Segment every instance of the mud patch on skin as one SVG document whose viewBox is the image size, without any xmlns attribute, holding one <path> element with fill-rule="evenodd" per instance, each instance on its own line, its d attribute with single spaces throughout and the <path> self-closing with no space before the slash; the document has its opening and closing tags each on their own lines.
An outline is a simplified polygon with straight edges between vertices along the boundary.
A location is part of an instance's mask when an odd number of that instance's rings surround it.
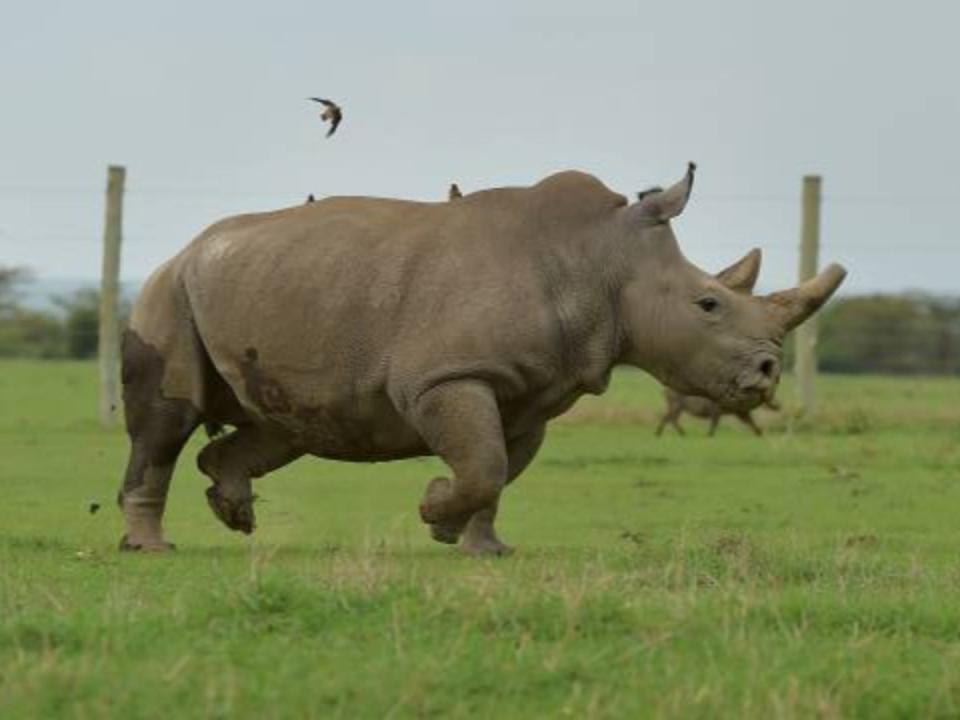
<svg viewBox="0 0 960 720">
<path fill-rule="evenodd" d="M 164 465 L 174 462 L 179 454 L 184 437 L 188 436 L 196 426 L 200 412 L 189 400 L 164 398 L 162 386 L 166 362 L 157 348 L 143 341 L 135 331 L 127 329 L 123 334 L 121 347 L 122 365 L 121 375 L 126 425 L 129 436 L 134 440 L 133 453 L 124 480 L 123 488 L 117 500 L 122 505 L 122 494 L 139 488 L 144 482 L 145 459 L 136 457 L 137 453 L 149 448 L 151 465 Z"/>
<path fill-rule="evenodd" d="M 337 410 L 321 406 L 297 406 L 290 414 L 271 418 L 294 436 L 298 444 L 312 454 L 334 460 L 372 462 L 409 458 L 429 454 L 429 450 L 417 436 L 408 439 L 405 433 L 384 433 L 383 429 L 378 430 L 369 423 L 362 420 L 352 419 Z"/>
<path fill-rule="evenodd" d="M 282 415 L 289 414 L 293 408 L 286 392 L 280 384 L 266 376 L 260 369 L 258 351 L 250 346 L 245 352 L 243 361 L 240 366 L 246 393 L 253 403 L 267 415 Z"/>
<path fill-rule="evenodd" d="M 342 403 L 336 407 L 298 404 L 284 386 L 265 371 L 256 348 L 248 347 L 240 364 L 245 392 L 252 403 L 275 429 L 288 435 L 295 445 L 312 454 L 331 459 L 351 461 L 367 461 L 390 460 L 424 454 L 428 451 L 421 443 L 411 447 L 409 443 L 380 443 L 374 429 L 366 421 L 350 419 L 350 412 L 358 413 L 356 401 L 347 401 L 345 410 Z"/>
</svg>

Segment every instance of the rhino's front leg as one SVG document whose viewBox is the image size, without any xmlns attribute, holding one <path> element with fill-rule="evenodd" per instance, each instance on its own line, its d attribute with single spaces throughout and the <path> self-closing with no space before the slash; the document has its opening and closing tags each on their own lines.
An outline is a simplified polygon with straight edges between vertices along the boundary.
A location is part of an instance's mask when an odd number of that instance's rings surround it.
<svg viewBox="0 0 960 720">
<path fill-rule="evenodd" d="M 421 395 L 409 412 L 409 419 L 433 452 L 444 460 L 453 472 L 454 478 L 435 478 L 429 485 L 420 507 L 421 519 L 431 526 L 431 534 L 437 541 L 453 543 L 457 541 L 472 516 L 479 510 L 494 506 L 508 478 L 508 460 L 498 406 L 493 391 L 485 382 L 469 380 L 441 384 Z"/>
<path fill-rule="evenodd" d="M 494 525 L 498 509 L 499 500 L 493 504 L 476 512 L 471 518 L 462 537 L 461 548 L 464 552 L 471 554 L 493 554 L 502 555 L 512 553 L 512 548 L 501 541 L 496 534 Z M 508 460 L 508 471 L 507 484 L 511 483 L 529 466 L 543 443 L 546 426 L 542 425 L 534 430 L 508 442 L 507 446 Z"/>
</svg>

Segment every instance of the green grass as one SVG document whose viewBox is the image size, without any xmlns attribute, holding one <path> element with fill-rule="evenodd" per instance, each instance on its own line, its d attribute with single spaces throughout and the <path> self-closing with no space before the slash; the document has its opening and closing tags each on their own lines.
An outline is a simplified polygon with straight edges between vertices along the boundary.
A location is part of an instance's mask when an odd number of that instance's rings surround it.
<svg viewBox="0 0 960 720">
<path fill-rule="evenodd" d="M 202 497 L 206 482 L 192 464 L 202 439 L 196 438 L 181 460 L 168 508 L 168 534 L 181 550 L 165 556 L 117 554 L 122 519 L 113 502 L 127 450 L 122 432 L 101 430 L 95 421 L 95 368 L 91 365 L 2 362 L 0 380 L 0 718 L 385 717 L 960 717 L 960 381 L 944 379 L 823 378 L 821 419 L 814 424 L 761 414 L 769 432 L 759 441 L 729 418 L 711 440 L 702 421 L 685 418 L 688 437 L 652 437 L 653 423 L 663 403 L 655 383 L 638 373 L 622 372 L 605 398 L 586 400 L 552 427 L 539 459 L 505 496 L 500 527 L 519 552 L 506 560 L 470 560 L 429 540 L 415 513 L 424 484 L 440 468 L 434 459 L 364 466 L 304 460 L 259 481 L 259 529 L 252 540 L 230 533 L 214 519 Z M 93 500 L 104 506 L 97 515 L 86 511 Z"/>
</svg>

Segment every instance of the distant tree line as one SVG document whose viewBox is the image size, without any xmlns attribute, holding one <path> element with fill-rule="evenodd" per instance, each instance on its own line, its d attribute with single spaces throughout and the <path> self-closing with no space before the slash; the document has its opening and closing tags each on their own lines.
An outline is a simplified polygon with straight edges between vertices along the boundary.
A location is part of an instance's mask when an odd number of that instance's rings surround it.
<svg viewBox="0 0 960 720">
<path fill-rule="evenodd" d="M 840 298 L 831 303 L 819 316 L 820 329 L 819 346 L 820 367 L 824 372 L 845 373 L 919 374 L 960 375 L 960 297 L 940 297 L 914 293 L 866 295 Z M 25 269 L 0 266 L 0 357 L 67 358 L 84 359 L 96 356 L 98 340 L 99 292 L 91 288 L 65 297 L 54 298 L 57 312 L 27 309 L 21 302 L 20 291 L 32 278 Z M 791 347 L 787 343 L 787 368 L 791 362 Z M 121 308 L 122 318 L 127 316 L 127 308 Z"/>
<path fill-rule="evenodd" d="M 40 358 L 47 359 L 85 359 L 96 357 L 98 342 L 99 310 L 99 291 L 91 288 L 78 291 L 68 296 L 51 298 L 59 311 L 55 312 L 31 309 L 22 305 L 20 292 L 23 286 L 31 281 L 31 274 L 22 268 L 0 266 L 0 357 Z M 121 308 L 122 317 L 127 317 L 126 308 Z"/>
<path fill-rule="evenodd" d="M 840 298 L 825 309 L 821 317 L 818 345 L 821 369 L 826 372 L 845 373 L 919 374 L 960 375 L 960 298 L 947 298 L 914 293 L 896 295 L 878 294 Z"/>
</svg>

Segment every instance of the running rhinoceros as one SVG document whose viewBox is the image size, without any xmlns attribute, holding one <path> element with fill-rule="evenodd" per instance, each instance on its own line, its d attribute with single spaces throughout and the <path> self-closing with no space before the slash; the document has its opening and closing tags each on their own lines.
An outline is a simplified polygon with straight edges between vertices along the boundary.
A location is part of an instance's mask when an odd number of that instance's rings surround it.
<svg viewBox="0 0 960 720">
<path fill-rule="evenodd" d="M 817 309 L 839 286 L 846 272 L 835 264 L 804 285 L 763 297 L 745 294 L 691 265 L 681 253 L 669 222 L 683 211 L 693 185 L 693 164 L 683 179 L 667 190 L 648 193 L 632 204 L 588 174 L 562 171 L 530 187 L 477 191 L 455 202 L 430 203 L 358 197 L 336 197 L 279 211 L 234 217 L 213 225 L 150 277 L 135 305 L 123 347 L 124 398 L 131 453 L 119 500 L 127 521 L 124 548 L 165 549 L 162 517 L 174 464 L 186 440 L 200 424 L 235 429 L 210 441 L 198 456 L 198 467 L 213 480 L 206 493 L 213 512 L 230 528 L 249 533 L 254 527 L 252 480 L 306 455 L 360 463 L 437 454 L 450 468 L 452 477 L 431 480 L 418 510 L 434 538 L 475 554 L 508 551 L 493 530 L 501 491 L 529 465 L 543 441 L 547 422 L 565 411 L 584 393 L 602 394 L 616 365 L 641 367 L 680 392 L 707 396 L 730 408 L 752 409 L 770 396 L 779 380 L 783 336 Z"/>
</svg>

